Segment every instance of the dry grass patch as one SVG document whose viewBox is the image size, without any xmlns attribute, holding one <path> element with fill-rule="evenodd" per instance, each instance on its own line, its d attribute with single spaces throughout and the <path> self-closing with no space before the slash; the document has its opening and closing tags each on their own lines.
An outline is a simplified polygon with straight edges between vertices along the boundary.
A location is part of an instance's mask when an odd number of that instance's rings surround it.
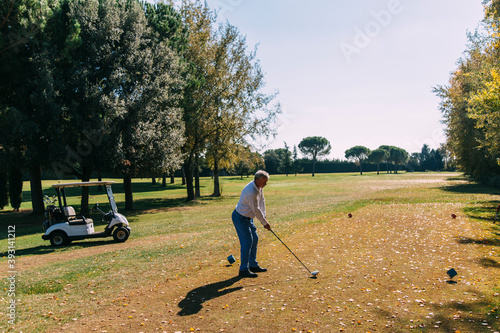
<svg viewBox="0 0 500 333">
<path fill-rule="evenodd" d="M 464 180 L 446 180 L 450 176 L 438 173 L 356 177 L 355 175 L 311 177 L 271 177 L 279 186 L 274 187 L 271 181 L 266 189 L 268 207 L 275 231 L 311 270 L 320 270 L 315 280 L 273 235 L 260 228 L 259 261 L 270 270 L 255 279 L 239 279 L 237 263 L 230 267 L 225 259 L 230 253 L 239 257 L 237 240 L 229 216 L 235 204 L 234 197 L 180 212 L 148 212 L 147 216 L 167 223 L 178 223 L 191 232 L 147 236 L 147 230 L 155 226 L 144 224 L 143 237 L 126 242 L 129 247 L 107 252 L 88 248 L 75 249 L 61 254 L 59 264 L 51 262 L 25 269 L 21 277 L 36 284 L 42 283 L 41 274 L 63 288 L 43 290 L 39 284 L 39 293 L 21 295 L 20 320 L 12 331 L 51 332 L 264 332 L 498 332 L 500 259 L 497 228 L 490 221 L 473 219 L 463 213 L 472 205 L 491 200 L 491 193 L 449 192 L 449 186 L 466 184 Z M 451 282 L 446 274 L 448 268 L 455 268 L 458 274 Z M 88 250 L 98 252 L 86 257 L 80 254 Z M 165 226 L 165 230 L 173 230 L 179 226 Z M 301 198 L 300 203 L 294 199 L 294 193 Z M 206 216 L 221 216 L 218 221 Z M 168 220 L 175 213 L 175 220 Z"/>
</svg>

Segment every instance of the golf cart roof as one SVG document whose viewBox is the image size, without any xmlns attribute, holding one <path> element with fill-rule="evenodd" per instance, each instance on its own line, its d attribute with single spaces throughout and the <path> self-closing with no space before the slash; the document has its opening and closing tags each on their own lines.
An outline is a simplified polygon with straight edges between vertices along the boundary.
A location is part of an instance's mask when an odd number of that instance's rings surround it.
<svg viewBox="0 0 500 333">
<path fill-rule="evenodd" d="M 83 187 L 101 185 L 108 185 L 115 184 L 115 182 L 113 181 L 91 181 L 89 182 L 83 182 L 65 183 L 53 184 L 52 187 L 57 188 L 76 187 Z"/>
</svg>

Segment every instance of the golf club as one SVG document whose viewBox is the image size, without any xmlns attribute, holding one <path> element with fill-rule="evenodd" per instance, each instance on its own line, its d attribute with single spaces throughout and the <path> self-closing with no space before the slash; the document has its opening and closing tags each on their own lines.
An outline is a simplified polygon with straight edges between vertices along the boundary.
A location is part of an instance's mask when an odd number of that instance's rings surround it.
<svg viewBox="0 0 500 333">
<path fill-rule="evenodd" d="M 316 271 L 311 272 L 307 267 L 292 251 L 276 234 L 273 230 L 270 230 L 274 235 L 294 256 L 306 269 L 312 276 L 312 277 L 316 278 L 316 277 L 319 272 L 320 271 L 314 270 Z"/>
</svg>

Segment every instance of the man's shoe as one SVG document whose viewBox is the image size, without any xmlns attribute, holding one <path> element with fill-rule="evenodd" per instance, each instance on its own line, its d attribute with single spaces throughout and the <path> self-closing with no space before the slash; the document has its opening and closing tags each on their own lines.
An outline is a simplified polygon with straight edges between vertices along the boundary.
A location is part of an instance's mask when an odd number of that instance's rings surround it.
<svg viewBox="0 0 500 333">
<path fill-rule="evenodd" d="M 254 278 L 258 277 L 258 275 L 254 273 L 249 270 L 239 271 L 239 276 L 242 277 L 246 278 L 246 277 L 250 278 Z"/>
<path fill-rule="evenodd" d="M 267 272 L 267 269 L 266 268 L 262 268 L 259 266 L 255 266 L 257 267 L 249 267 L 250 271 L 255 272 L 253 273 L 263 272 Z"/>
</svg>

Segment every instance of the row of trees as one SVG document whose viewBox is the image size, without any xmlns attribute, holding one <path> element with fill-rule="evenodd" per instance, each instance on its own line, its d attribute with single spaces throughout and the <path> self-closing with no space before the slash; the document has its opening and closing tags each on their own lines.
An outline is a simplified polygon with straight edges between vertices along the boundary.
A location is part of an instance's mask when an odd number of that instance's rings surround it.
<svg viewBox="0 0 500 333">
<path fill-rule="evenodd" d="M 458 64 L 458 68 L 451 74 L 448 85 L 435 87 L 434 91 L 441 99 L 441 108 L 447 128 L 446 132 L 447 138 L 446 146 L 460 169 L 477 180 L 496 186 L 500 186 L 500 115 L 499 111 L 500 95 L 500 0 L 484 0 L 485 17 L 475 33 L 468 35 L 469 44 Z"/>
<path fill-rule="evenodd" d="M 369 164 L 376 165 L 376 172 L 380 173 L 380 164 L 385 165 L 384 169 L 388 172 L 397 172 L 402 165 L 407 171 L 440 171 L 452 167 L 448 162 L 444 147 L 437 149 L 430 149 L 428 145 L 424 143 L 421 152 L 409 155 L 407 151 L 398 147 L 385 145 L 381 146 L 377 149 L 373 150 L 363 146 L 355 146 L 345 151 L 345 161 L 341 160 L 332 160 L 322 161 L 321 166 L 322 172 L 342 172 L 353 171 L 352 164 L 356 164 L 361 175 L 363 172 L 363 166 Z M 319 157 L 327 155 L 331 150 L 331 144 L 326 138 L 320 137 L 307 137 L 301 141 L 298 147 L 294 146 L 292 152 L 286 142 L 282 148 L 268 150 L 263 154 L 266 170 L 271 173 L 296 174 L 302 171 L 306 168 L 312 170 L 312 176 L 315 175 L 317 161 Z M 305 158 L 298 158 L 298 149 L 304 157 Z"/>
<path fill-rule="evenodd" d="M 264 76 L 254 51 L 248 51 L 245 38 L 236 27 L 228 23 L 218 24 L 216 14 L 199 0 L 185 0 L 176 8 L 171 1 L 152 3 L 133 0 L 51 0 L 43 1 L 18 0 L 1 2 L 0 7 L 0 152 L 0 193 L 7 184 L 19 184 L 19 172 L 29 170 L 34 213 L 40 213 L 44 210 L 40 170 L 53 170 L 60 177 L 77 177 L 83 181 L 89 180 L 92 174 L 114 173 L 122 175 L 124 180 L 126 209 L 133 209 L 132 177 L 161 175 L 183 168 L 187 185 L 187 198 L 192 201 L 199 192 L 196 169 L 201 154 L 214 171 L 214 196 L 220 195 L 218 173 L 221 168 L 235 168 L 246 159 L 252 139 L 273 134 L 273 121 L 280 108 L 275 101 L 276 93 L 264 94 Z M 88 207 L 88 192 L 82 194 L 82 214 Z"/>
</svg>

